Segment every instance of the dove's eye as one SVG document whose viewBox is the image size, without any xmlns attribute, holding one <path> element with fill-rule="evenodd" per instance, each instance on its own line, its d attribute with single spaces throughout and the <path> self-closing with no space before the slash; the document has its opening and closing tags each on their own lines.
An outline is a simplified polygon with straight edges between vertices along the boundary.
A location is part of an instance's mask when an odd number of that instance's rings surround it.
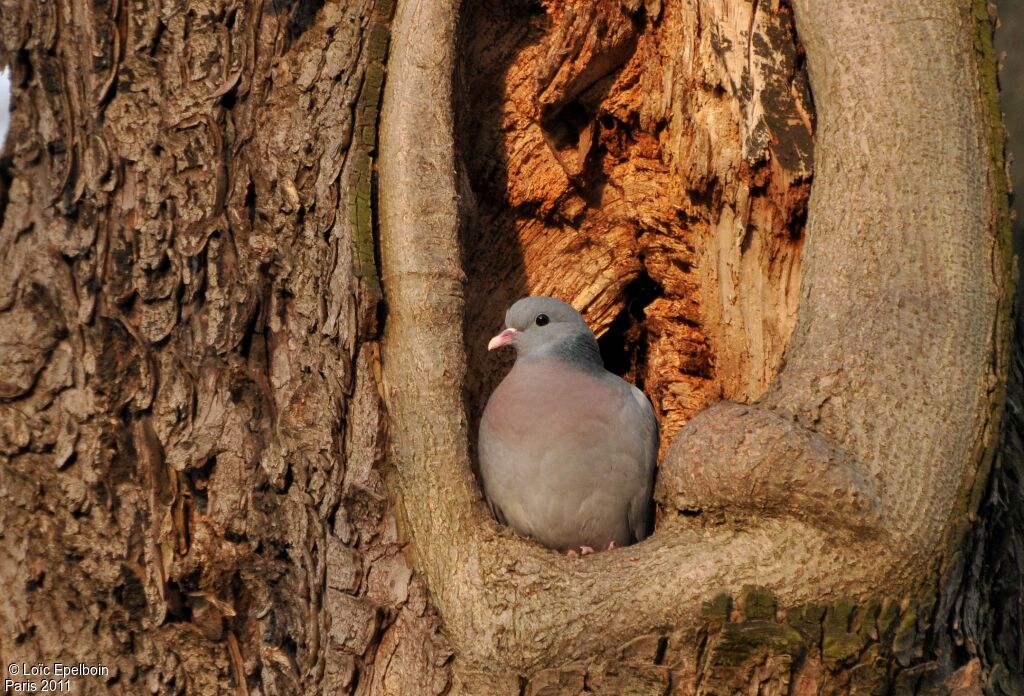
<svg viewBox="0 0 1024 696">
<path fill-rule="evenodd" d="M 536 325 L 543 326 L 547 325 L 550 321 L 548 315 L 542 313 L 538 314 L 535 320 Z"/>
</svg>

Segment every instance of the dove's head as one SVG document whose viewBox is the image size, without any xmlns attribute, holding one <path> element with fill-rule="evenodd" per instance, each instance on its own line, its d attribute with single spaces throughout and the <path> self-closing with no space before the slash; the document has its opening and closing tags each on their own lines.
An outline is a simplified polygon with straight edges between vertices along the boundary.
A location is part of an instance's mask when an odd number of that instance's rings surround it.
<svg viewBox="0 0 1024 696">
<path fill-rule="evenodd" d="M 515 346 L 519 359 L 527 359 L 545 356 L 557 356 L 577 362 L 602 364 L 596 338 L 581 315 L 567 303 L 546 296 L 534 296 L 520 299 L 506 312 L 505 323 L 506 329 L 492 339 L 487 346 L 490 351 L 507 345 Z"/>
</svg>

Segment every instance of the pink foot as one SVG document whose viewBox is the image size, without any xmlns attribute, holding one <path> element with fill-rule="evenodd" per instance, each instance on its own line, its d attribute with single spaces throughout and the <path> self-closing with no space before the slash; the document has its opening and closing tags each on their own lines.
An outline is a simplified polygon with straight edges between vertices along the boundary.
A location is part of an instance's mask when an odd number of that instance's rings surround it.
<svg viewBox="0 0 1024 696">
<path fill-rule="evenodd" d="M 566 551 L 566 556 L 570 558 L 577 558 L 580 556 L 579 555 L 575 549 L 570 549 Z"/>
<path fill-rule="evenodd" d="M 610 541 L 608 545 L 606 550 L 610 551 L 615 549 L 616 547 L 614 540 Z"/>
<path fill-rule="evenodd" d="M 594 553 L 594 548 L 587 546 L 581 546 L 580 549 L 581 555 L 584 556 L 589 555 Z"/>
</svg>

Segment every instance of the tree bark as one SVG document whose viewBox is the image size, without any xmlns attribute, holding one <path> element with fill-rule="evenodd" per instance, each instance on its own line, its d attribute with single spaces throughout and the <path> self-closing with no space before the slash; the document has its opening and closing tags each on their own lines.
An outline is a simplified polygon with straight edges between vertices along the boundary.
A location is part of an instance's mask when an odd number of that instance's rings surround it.
<svg viewBox="0 0 1024 696">
<path fill-rule="evenodd" d="M 386 432 L 378 390 L 379 285 L 373 259 L 372 166 L 391 8 L 387 2 L 206 3 L 86 2 L 4 2 L 2 62 L 12 64 L 15 93 L 12 131 L 0 176 L 2 251 L 2 516 L 0 580 L 10 591 L 2 606 L 1 661 L 104 664 L 109 675 L 74 680 L 75 693 L 437 693 L 446 687 L 446 651 L 424 586 L 407 563 L 388 499 L 383 457 Z"/>
<path fill-rule="evenodd" d="M 0 170 L 0 580 L 10 591 L 0 610 L 0 663 L 98 663 L 107 675 L 75 678 L 76 693 L 654 693 L 1020 693 L 1024 434 L 1022 331 L 1010 361 L 1010 264 L 1005 173 L 990 20 L 983 3 L 779 2 L 571 2 L 400 0 L 163 3 L 0 0 L 0 62 L 13 66 L 12 130 Z M 643 544 L 572 562 L 499 528 L 487 515 L 471 472 L 476 418 L 501 370 L 481 348 L 511 300 L 526 292 L 558 294 L 586 312 L 612 368 L 645 387 L 656 403 L 664 440 L 658 532 Z"/>
</svg>

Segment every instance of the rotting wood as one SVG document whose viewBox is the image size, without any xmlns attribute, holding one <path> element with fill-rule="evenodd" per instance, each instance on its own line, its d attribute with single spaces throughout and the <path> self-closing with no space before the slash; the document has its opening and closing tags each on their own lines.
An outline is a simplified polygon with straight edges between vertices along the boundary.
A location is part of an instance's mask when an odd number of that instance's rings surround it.
<svg viewBox="0 0 1024 696">
<path fill-rule="evenodd" d="M 812 154 L 812 110 L 801 48 L 795 39 L 791 10 L 786 4 L 741 2 L 682 4 L 598 2 L 579 8 L 569 2 L 494 2 L 468 3 L 460 20 L 455 118 L 460 167 L 464 166 L 462 244 L 467 276 L 466 338 L 471 416 L 475 416 L 500 373 L 484 349 L 506 306 L 527 293 L 556 295 L 581 308 L 599 336 L 609 366 L 644 386 L 659 409 L 665 443 L 695 413 L 719 398 L 750 400 L 762 394 L 774 376 L 794 320 Z"/>
</svg>

